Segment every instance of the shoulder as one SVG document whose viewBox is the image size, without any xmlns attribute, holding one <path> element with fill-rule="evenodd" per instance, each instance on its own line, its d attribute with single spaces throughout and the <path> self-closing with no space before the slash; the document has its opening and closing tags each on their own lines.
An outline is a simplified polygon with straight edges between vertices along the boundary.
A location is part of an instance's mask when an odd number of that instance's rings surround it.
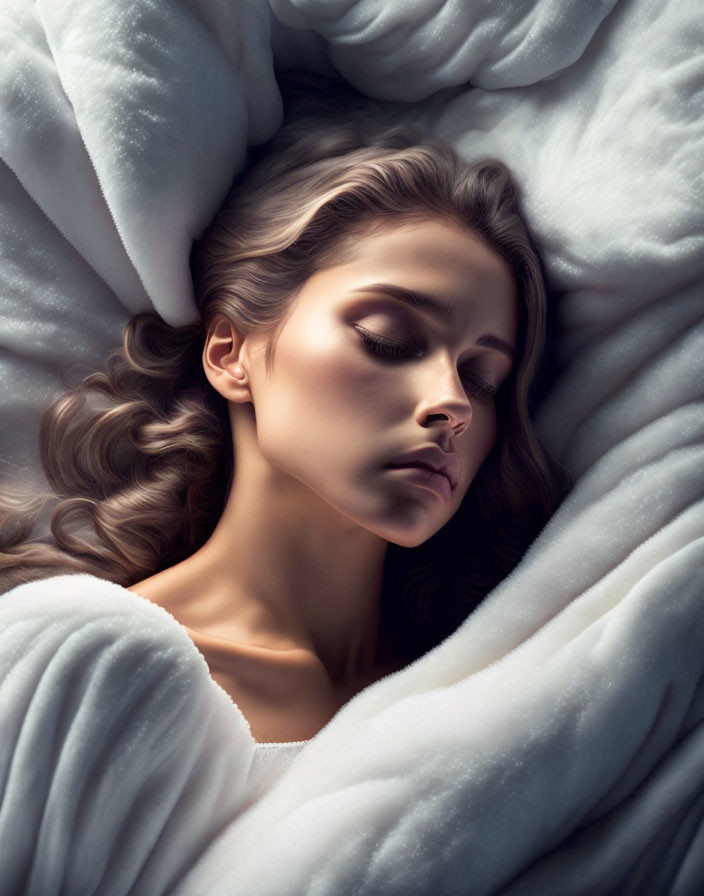
<svg viewBox="0 0 704 896">
<path fill-rule="evenodd" d="M 219 689 L 213 688 L 206 661 L 181 625 L 164 609 L 114 583 L 88 574 L 58 576 L 18 586 L 0 596 L 0 705 L 23 704 L 46 723 L 51 714 L 69 714 L 82 705 L 88 729 L 100 724 L 114 725 L 118 717 L 166 720 L 171 717 L 183 728 L 194 718 L 229 710 L 235 725 L 248 735 L 246 721 L 231 711 L 231 702 L 222 700 Z"/>
<path fill-rule="evenodd" d="M 186 631 L 166 609 L 117 584 L 87 573 L 57 576 L 20 585 L 0 596 L 0 702 L 12 686 L 15 700 L 23 691 L 29 701 L 37 688 L 34 703 L 40 706 L 40 696 L 46 691 L 47 699 L 91 708 L 94 720 L 115 715 L 118 704 L 122 713 L 163 719 L 173 717 L 183 729 L 191 717 L 229 712 L 230 722 L 249 738 L 247 722 L 213 685 L 207 662 Z"/>
<path fill-rule="evenodd" d="M 148 610 L 149 604 L 138 595 L 115 583 L 87 573 L 59 575 L 41 579 L 16 586 L 0 596 L 0 621 L 4 622 L 27 614 L 25 610 L 34 615 L 69 618 L 74 615 L 83 619 L 108 616 L 113 617 L 127 616 L 142 609 Z"/>
<path fill-rule="evenodd" d="M 67 661 L 81 657 L 82 662 L 87 663 L 109 654 L 115 657 L 122 655 L 139 666 L 142 674 L 149 674 L 149 670 L 178 659 L 177 665 L 187 674 L 194 674 L 202 663 L 197 651 L 193 650 L 187 635 L 167 612 L 116 584 L 89 574 L 71 574 L 52 577 L 18 586 L 0 596 L 0 672 L 21 655 L 26 658 L 33 653 L 46 657 L 54 655 L 54 671 L 58 672 L 62 658 Z"/>
</svg>

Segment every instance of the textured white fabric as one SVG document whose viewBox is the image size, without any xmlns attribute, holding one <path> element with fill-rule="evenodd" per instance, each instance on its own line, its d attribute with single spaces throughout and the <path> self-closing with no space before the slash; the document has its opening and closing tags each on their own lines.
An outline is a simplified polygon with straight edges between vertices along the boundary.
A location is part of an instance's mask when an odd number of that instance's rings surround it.
<svg viewBox="0 0 704 896">
<path fill-rule="evenodd" d="M 618 0 L 595 0 L 586 4 L 577 0 L 513 0 L 499 4 L 486 0 L 445 0 L 405 0 L 401 4 L 370 0 L 271 0 L 271 8 L 281 22 L 295 29 L 307 29 L 325 39 L 329 58 L 337 70 L 361 91 L 386 99 L 412 101 L 423 99 L 441 88 L 469 83 L 488 89 L 528 85 L 552 76 L 578 59 L 601 23 Z"/>
<path fill-rule="evenodd" d="M 359 694 L 311 741 L 288 748 L 256 746 L 240 710 L 209 676 L 205 662 L 185 632 L 165 610 L 116 585 L 88 575 L 63 576 L 21 586 L 0 597 L 0 698 L 1 728 L 0 880 L 6 893 L 165 893 L 179 881 L 177 893 L 306 893 L 316 880 L 321 892 L 404 893 L 461 892 L 470 880 L 473 892 L 488 893 L 554 846 L 544 859 L 513 881 L 511 893 L 584 892 L 585 880 L 594 880 L 593 892 L 609 892 L 624 873 L 634 893 L 640 880 L 668 882 L 679 872 L 680 886 L 664 892 L 695 893 L 703 871 L 695 837 L 700 828 L 704 774 L 702 617 L 699 585 L 704 568 L 704 539 L 661 562 L 614 607 L 612 589 L 602 589 L 600 600 L 580 601 L 514 651 L 451 687 L 436 687 L 451 663 L 439 665 L 437 651 L 415 664 L 412 675 L 397 673 Z M 491 607 L 468 627 L 491 638 Z M 580 835 L 560 846 L 578 811 Z M 454 636 L 455 653 L 464 639 Z"/>
<path fill-rule="evenodd" d="M 246 781 L 255 747 L 245 718 L 209 676 L 205 660 L 185 632 L 165 610 L 118 586 L 90 575 L 58 577 L 17 587 L 0 598 L 0 779 L 3 788 L 0 809 L 0 888 L 4 894 L 40 896 L 62 893 L 162 893 L 177 880 L 203 847 L 246 802 Z"/>
<path fill-rule="evenodd" d="M 248 799 L 252 803 L 261 798 L 264 793 L 270 790 L 309 741 L 286 743 L 255 743 L 255 749 L 248 779 Z"/>
<path fill-rule="evenodd" d="M 220 829 L 274 785 L 309 741 L 276 744 L 256 743 L 240 710 L 209 675 L 206 662 L 184 630 L 166 610 L 115 584 L 90 575 L 66 575 L 20 586 L 0 597 L 0 838 L 0 883 L 3 895 L 18 892 L 47 896 L 53 893 L 161 893 L 174 883 Z"/>
<path fill-rule="evenodd" d="M 273 28 L 265 4 L 214 0 L 137 0 L 132 4 L 2 1 L 0 39 L 0 249 L 2 463 L 33 470 L 34 425 L 64 359 L 98 364 L 132 311 L 153 305 L 174 324 L 192 319 L 186 263 L 189 239 L 214 211 L 249 142 L 263 140 L 280 121 L 270 37 L 279 61 L 335 66 L 372 96 L 419 101 L 390 107 L 394 117 L 450 139 L 468 159 L 495 154 L 515 172 L 556 304 L 558 374 L 537 415 L 541 434 L 576 477 L 575 488 L 521 563 L 451 638 L 421 660 L 358 694 L 295 758 L 290 770 L 247 809 L 243 783 L 254 747 L 239 709 L 221 698 L 185 639 L 167 653 L 187 678 L 178 714 L 146 697 L 122 704 L 120 688 L 102 691 L 101 662 L 88 663 L 54 730 L 49 701 L 34 703 L 26 742 L 17 740 L 24 705 L 1 702 L 13 721 L 12 789 L 4 791 L 0 829 L 26 868 L 35 862 L 34 892 L 101 893 L 137 893 L 216 894 L 489 894 L 692 894 L 704 891 L 704 598 L 704 189 L 704 21 L 694 0 L 621 0 L 614 4 L 506 4 L 495 16 L 484 3 L 276 2 Z M 101 776 L 115 760 L 134 770 L 133 790 L 121 786 L 123 834 L 98 810 L 112 793 Z M 143 739 L 129 756 L 100 738 L 114 694 L 116 719 L 133 712 Z M 160 724 L 184 739 L 159 774 L 135 757 L 161 754 Z M 203 803 L 178 802 L 182 763 L 194 763 Z M 12 635 L 2 651 L 4 691 L 24 675 Z M 96 736 L 94 778 L 84 778 L 75 803 L 71 755 L 89 756 Z M 153 668 L 136 628 L 119 641 L 144 670 Z M 72 628 L 60 623 L 35 659 L 63 653 Z M 72 617 L 79 633 L 92 626 L 94 581 Z M 152 773 L 159 812 L 132 816 Z M 33 785 L 48 793 L 55 787 L 48 815 L 26 798 Z M 15 842 L 44 824 L 37 853 Z M 226 780 L 231 790 L 212 818 L 209 802 Z M 42 644 L 27 601 L 22 631 Z M 72 711 L 80 721 L 67 751 L 60 748 Z M 37 584 L 38 620 L 56 606 Z"/>
<path fill-rule="evenodd" d="M 150 309 L 147 293 L 159 312 L 173 324 L 196 319 L 187 265 L 191 240 L 208 223 L 245 156 L 246 144 L 265 141 L 280 123 L 281 105 L 274 77 L 269 39 L 269 12 L 263 2 L 244 0 L 231 4 L 212 2 L 176 3 L 142 0 L 127 5 L 98 0 L 4 0 L 2 10 L 0 84 L 0 154 L 38 205 L 132 312 Z"/>
</svg>

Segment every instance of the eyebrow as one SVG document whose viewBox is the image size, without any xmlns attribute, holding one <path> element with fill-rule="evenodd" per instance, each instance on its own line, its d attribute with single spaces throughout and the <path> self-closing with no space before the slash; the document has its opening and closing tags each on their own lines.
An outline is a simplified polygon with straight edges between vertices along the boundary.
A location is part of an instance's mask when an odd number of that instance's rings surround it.
<svg viewBox="0 0 704 896">
<path fill-rule="evenodd" d="M 389 283 L 376 283 L 354 289 L 352 292 L 376 292 L 402 301 L 419 310 L 428 312 L 444 322 L 448 322 L 451 318 L 453 311 L 452 305 L 437 296 Z M 498 350 L 507 355 L 511 360 L 515 360 L 515 351 L 509 343 L 499 337 L 492 334 L 484 334 L 477 339 L 476 344 Z"/>
</svg>

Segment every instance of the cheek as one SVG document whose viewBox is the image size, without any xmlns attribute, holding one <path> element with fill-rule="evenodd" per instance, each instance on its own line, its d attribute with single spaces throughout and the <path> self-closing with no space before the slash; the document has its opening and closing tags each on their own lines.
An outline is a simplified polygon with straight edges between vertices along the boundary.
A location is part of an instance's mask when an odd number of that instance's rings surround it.
<svg viewBox="0 0 704 896">
<path fill-rule="evenodd" d="M 324 428 L 338 442 L 340 450 L 344 450 L 344 438 L 358 442 L 362 431 L 367 438 L 371 430 L 380 434 L 379 427 L 393 414 L 392 405 L 399 401 L 398 383 L 393 381 L 391 371 L 387 383 L 383 374 L 364 359 L 358 348 L 333 327 L 329 332 L 319 331 L 293 347 L 282 370 L 289 371 L 296 384 L 297 402 L 306 406 L 309 420 Z"/>
<path fill-rule="evenodd" d="M 292 473 L 300 473 L 303 466 L 308 471 L 316 462 L 345 465 L 349 459 L 359 459 L 360 446 L 372 443 L 379 430 L 379 403 L 380 395 L 378 378 L 361 369 L 342 344 L 322 332 L 279 341 L 272 373 L 260 383 L 255 398 L 258 437 L 261 451 L 272 462 Z"/>
</svg>

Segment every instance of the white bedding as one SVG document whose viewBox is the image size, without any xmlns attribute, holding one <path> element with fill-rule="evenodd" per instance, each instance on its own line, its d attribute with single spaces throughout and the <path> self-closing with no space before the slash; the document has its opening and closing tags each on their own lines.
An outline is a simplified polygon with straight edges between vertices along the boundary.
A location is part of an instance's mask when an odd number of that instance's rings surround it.
<svg viewBox="0 0 704 896">
<path fill-rule="evenodd" d="M 104 0 L 2 0 L 0 16 L 0 295 L 3 323 L 0 339 L 1 479 L 36 477 L 36 426 L 41 408 L 60 390 L 55 371 L 67 360 L 98 366 L 133 312 L 154 307 L 174 325 L 196 317 L 186 268 L 190 241 L 211 217 L 251 143 L 271 136 L 281 120 L 273 65 L 301 64 L 340 72 L 368 95 L 400 102 L 394 114 L 451 140 L 468 159 L 496 154 L 515 171 L 556 304 L 558 375 L 537 414 L 541 436 L 575 476 L 576 486 L 521 563 L 450 639 L 411 666 L 354 697 L 296 759 L 287 775 L 244 814 L 239 810 L 252 746 L 243 718 L 204 674 L 180 629 L 169 621 L 165 659 L 179 670 L 163 701 L 131 705 L 140 726 L 129 750 L 103 738 L 101 725 L 119 724 L 119 695 L 95 665 L 75 666 L 80 695 L 42 713 L 35 680 L 51 688 L 69 631 L 97 655 L 112 656 L 110 644 L 143 644 L 139 630 L 101 621 L 103 589 L 122 600 L 130 593 L 88 577 L 62 579 L 67 599 L 51 601 L 51 583 L 0 598 L 2 686 L 1 713 L 23 729 L 16 742 L 3 737 L 3 769 L 13 748 L 14 789 L 5 789 L 0 807 L 1 843 L 32 840 L 43 823 L 36 893 L 59 892 L 80 865 L 83 883 L 63 892 L 160 894 L 178 879 L 177 893 L 331 894 L 695 894 L 704 891 L 704 575 L 704 113 L 704 22 L 694 0 L 502 4 L 379 0 L 274 0 L 275 20 L 263 0 L 136 0 L 127 7 Z M 128 823 L 120 837 L 97 810 L 122 761 L 136 777 L 119 795 Z M 93 762 L 82 800 L 72 799 L 71 780 L 71 750 Z M 79 837 L 58 846 L 70 817 L 110 847 L 109 858 Z M 133 885 L 146 860 L 135 843 L 147 827 L 158 843 L 145 884 Z M 184 798 L 145 813 L 138 811 L 145 787 Z M 10 621 L 45 653 L 29 650 L 24 666 Z M 183 738 L 164 766 L 136 760 L 168 751 L 171 737 Z M 51 732 L 69 727 L 77 739 L 66 753 Z M 27 796 L 52 786 L 51 813 Z M 209 802 L 227 780 L 226 798 L 213 817 Z M 42 613 L 58 615 L 48 634 L 40 637 Z M 178 791 L 188 766 L 199 786 Z"/>
</svg>

